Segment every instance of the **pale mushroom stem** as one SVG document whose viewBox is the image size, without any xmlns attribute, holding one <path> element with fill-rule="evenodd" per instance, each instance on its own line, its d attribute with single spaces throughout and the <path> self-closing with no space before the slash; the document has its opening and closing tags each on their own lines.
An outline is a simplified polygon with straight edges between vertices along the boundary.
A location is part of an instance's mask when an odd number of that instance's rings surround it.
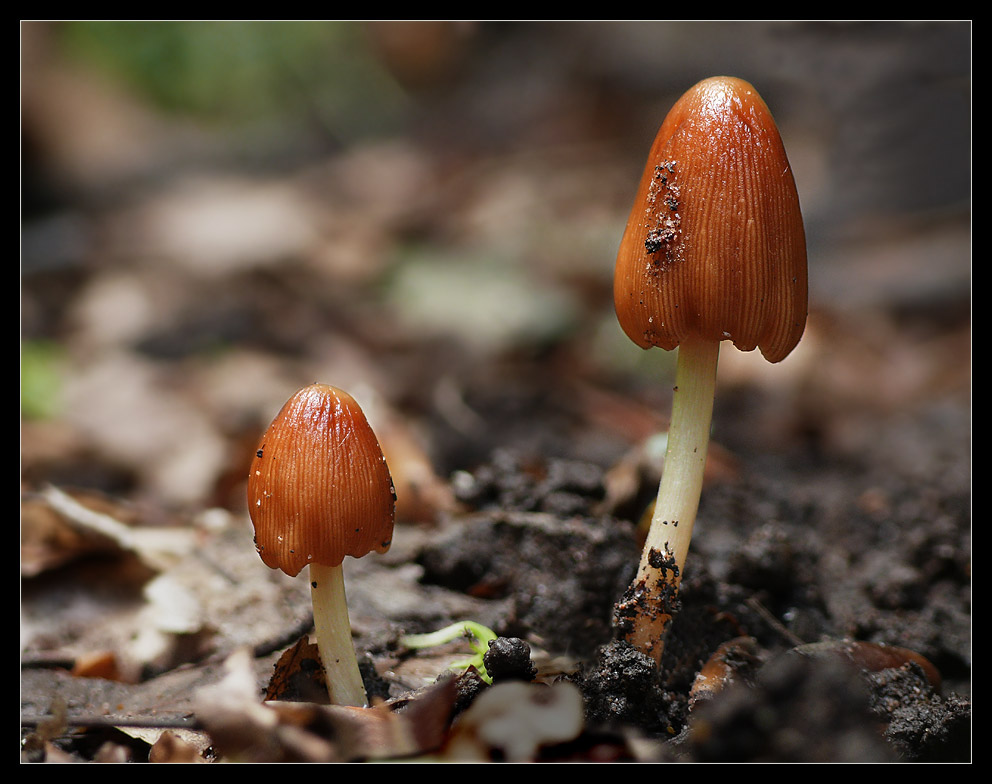
<svg viewBox="0 0 992 784">
<path fill-rule="evenodd" d="M 359 669 L 351 634 L 350 620 L 348 614 L 343 574 L 343 565 L 326 566 L 313 563 L 309 566 L 316 638 L 331 703 L 338 705 L 366 707 L 368 703 L 366 690 Z"/>
<path fill-rule="evenodd" d="M 648 654 L 660 665 L 665 631 L 675 609 L 675 602 L 687 555 L 700 500 L 711 426 L 720 342 L 689 337 L 679 344 L 671 423 L 669 427 L 666 456 L 658 495 L 635 582 L 641 603 L 628 639 L 637 649 Z"/>
</svg>

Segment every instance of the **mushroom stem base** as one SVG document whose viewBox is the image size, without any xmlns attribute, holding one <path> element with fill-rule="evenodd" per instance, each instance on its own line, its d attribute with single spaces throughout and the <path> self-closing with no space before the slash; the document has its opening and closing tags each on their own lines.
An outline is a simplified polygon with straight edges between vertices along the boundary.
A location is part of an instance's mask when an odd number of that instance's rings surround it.
<svg viewBox="0 0 992 784">
<path fill-rule="evenodd" d="M 664 643 L 664 633 L 677 607 L 677 595 L 698 509 L 711 427 L 720 342 L 700 339 L 686 339 L 679 346 L 672 414 L 663 473 L 649 531 L 645 542 L 637 576 L 618 608 L 617 615 L 623 636 L 637 648 L 660 664 Z"/>
<path fill-rule="evenodd" d="M 316 637 L 331 704 L 367 707 L 367 694 L 359 669 L 352 639 L 347 607 L 342 565 L 330 566 L 310 564 L 311 589 Z"/>
</svg>

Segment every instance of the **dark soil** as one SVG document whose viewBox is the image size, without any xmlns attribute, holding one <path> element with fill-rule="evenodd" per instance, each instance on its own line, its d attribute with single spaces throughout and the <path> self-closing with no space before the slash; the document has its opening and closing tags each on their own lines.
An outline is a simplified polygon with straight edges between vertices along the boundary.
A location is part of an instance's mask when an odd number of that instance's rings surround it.
<svg viewBox="0 0 992 784">
<path fill-rule="evenodd" d="M 919 504 L 902 503 L 902 519 L 877 520 L 858 507 L 858 498 L 874 486 L 871 465 L 836 467 L 809 458 L 800 470 L 794 462 L 788 471 L 796 485 L 743 468 L 740 478 L 708 488 L 682 589 L 680 611 L 672 623 L 660 674 L 648 658 L 612 638 L 613 605 L 633 576 L 638 552 L 631 522 L 593 514 L 606 493 L 588 464 L 554 461 L 530 463 L 501 454 L 464 483 L 462 498 L 479 504 L 480 512 L 458 519 L 457 527 L 420 551 L 425 581 L 507 602 L 500 633 L 537 639 L 556 652 L 570 652 L 580 663 L 570 678 L 582 688 L 590 725 L 605 730 L 630 730 L 664 740 L 660 758 L 700 761 L 962 761 L 970 757 L 970 576 L 967 552 L 951 542 L 968 543 L 967 492 L 926 512 Z M 888 471 L 891 490 L 904 499 L 929 495 L 914 477 L 905 477 L 901 486 Z M 843 515 L 836 509 L 836 482 L 855 490 Z M 883 644 L 891 655 L 877 662 L 873 646 L 849 648 L 844 639 Z M 909 651 L 921 654 L 941 671 L 933 683 Z M 715 659 L 725 666 L 702 687 L 700 671 Z M 892 466 L 880 443 L 868 459 Z"/>
</svg>

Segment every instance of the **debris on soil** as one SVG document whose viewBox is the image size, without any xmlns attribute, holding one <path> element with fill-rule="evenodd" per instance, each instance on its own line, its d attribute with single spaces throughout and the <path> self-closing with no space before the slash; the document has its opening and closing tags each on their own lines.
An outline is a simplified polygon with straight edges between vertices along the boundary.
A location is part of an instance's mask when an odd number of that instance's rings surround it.
<svg viewBox="0 0 992 784">
<path fill-rule="evenodd" d="M 831 660 L 785 656 L 774 659 L 760 671 L 754 686 L 736 685 L 700 705 L 691 718 L 687 732 L 680 744 L 689 760 L 705 762 L 892 762 L 896 758 L 878 730 L 877 719 L 869 709 L 868 693 L 859 675 L 842 663 Z"/>
<path fill-rule="evenodd" d="M 540 640 L 542 647 L 557 652 L 583 656 L 611 638 L 613 603 L 636 566 L 638 548 L 632 523 L 608 517 L 592 517 L 592 508 L 602 496 L 602 475 L 588 465 L 566 460 L 530 461 L 501 452 L 471 477 L 459 476 L 454 479 L 461 502 L 472 502 L 479 510 L 454 517 L 419 553 L 416 560 L 425 569 L 421 581 L 488 600 L 506 600 L 511 604 L 501 634 Z"/>
</svg>

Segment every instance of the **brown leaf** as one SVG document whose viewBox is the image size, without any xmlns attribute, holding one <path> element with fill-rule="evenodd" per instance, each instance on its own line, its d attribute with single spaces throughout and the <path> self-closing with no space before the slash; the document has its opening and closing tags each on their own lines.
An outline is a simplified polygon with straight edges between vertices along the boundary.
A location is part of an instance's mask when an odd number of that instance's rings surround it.
<svg viewBox="0 0 992 784">
<path fill-rule="evenodd" d="M 440 748 L 446 736 L 456 696 L 455 678 L 448 678 L 403 702 L 399 710 L 382 703 L 369 708 L 305 703 L 274 702 L 266 704 L 279 716 L 280 725 L 293 725 L 310 736 L 312 748 L 318 748 L 317 741 L 327 742 L 333 760 L 347 761 L 399 759 L 420 756 Z M 309 761 L 327 761 L 316 758 Z"/>
<path fill-rule="evenodd" d="M 421 755 L 440 747 L 452 716 L 456 693 L 453 679 L 447 679 L 396 706 L 379 704 L 368 709 L 282 700 L 258 701 L 252 662 L 248 653 L 242 649 L 227 660 L 225 678 L 198 693 L 196 715 L 225 760 L 245 762 L 330 762 L 406 758 Z M 309 660 L 312 653 L 309 642 L 301 641 L 286 654 L 277 666 L 281 678 L 299 671 L 298 665 Z"/>
<path fill-rule="evenodd" d="M 725 688 L 740 682 L 748 683 L 762 661 L 762 654 L 754 638 L 748 637 L 738 637 L 721 644 L 704 665 L 696 676 L 690 691 L 689 700 L 690 711 L 698 701 L 711 698 Z"/>
<path fill-rule="evenodd" d="M 74 677 L 95 678 L 118 681 L 122 678 L 116 655 L 111 651 L 96 651 L 81 655 L 76 658 L 71 673 Z"/>
<path fill-rule="evenodd" d="M 21 571 L 23 577 L 33 577 L 81 558 L 96 553 L 118 552 L 119 548 L 111 538 L 100 532 L 75 524 L 72 518 L 51 503 L 48 497 L 27 496 L 22 499 L 21 514 Z M 114 514 L 121 509 L 111 510 L 109 501 L 95 494 L 75 493 L 71 496 L 65 494 L 78 509 L 99 514 Z"/>
<path fill-rule="evenodd" d="M 831 656 L 844 660 L 865 671 L 874 672 L 892 668 L 899 668 L 913 661 L 921 667 L 934 690 L 939 690 L 941 686 L 941 674 L 930 661 L 917 652 L 901 647 L 864 641 L 846 640 L 827 640 L 798 646 L 793 650 L 800 655 L 816 657 Z"/>
<path fill-rule="evenodd" d="M 204 760 L 196 746 L 185 741 L 175 733 L 166 730 L 150 748 L 148 761 L 152 763 L 190 763 L 203 762 Z"/>
<path fill-rule="evenodd" d="M 304 636 L 282 654 L 274 667 L 274 672 L 266 689 L 265 696 L 266 701 L 281 700 L 326 703 L 328 693 L 317 646 L 309 642 L 309 638 Z"/>
</svg>

